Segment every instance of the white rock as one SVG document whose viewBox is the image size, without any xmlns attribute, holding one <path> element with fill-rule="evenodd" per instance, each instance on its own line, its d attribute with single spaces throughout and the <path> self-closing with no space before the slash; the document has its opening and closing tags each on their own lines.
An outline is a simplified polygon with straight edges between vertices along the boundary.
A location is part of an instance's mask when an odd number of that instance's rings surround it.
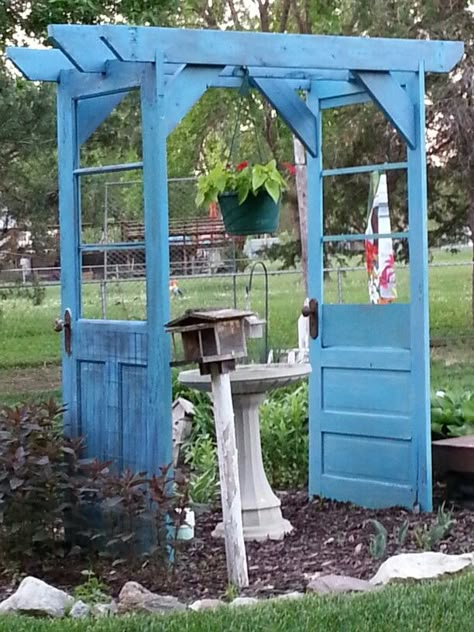
<svg viewBox="0 0 474 632">
<path fill-rule="evenodd" d="M 350 592 L 365 592 L 373 590 L 374 586 L 367 581 L 348 576 L 329 574 L 314 577 L 309 583 L 306 588 L 307 592 L 311 592 L 319 594 L 341 593 Z"/>
<path fill-rule="evenodd" d="M 31 615 L 42 616 L 63 617 L 67 609 L 74 603 L 74 599 L 64 591 L 54 588 L 41 580 L 31 576 L 25 578 L 20 584 L 16 592 L 4 601 L 0 603 L 0 614 L 17 612 Z"/>
<path fill-rule="evenodd" d="M 115 616 L 118 612 L 118 607 L 116 602 L 113 600 L 108 603 L 102 603 L 96 604 L 92 606 L 91 613 L 93 616 L 99 618 L 104 617 Z"/>
<path fill-rule="evenodd" d="M 253 605 L 258 603 L 258 599 L 251 597 L 236 597 L 230 604 L 231 607 L 237 607 Z"/>
<path fill-rule="evenodd" d="M 91 613 L 91 607 L 87 604 L 81 600 L 77 600 L 74 604 L 69 613 L 69 617 L 79 619 L 88 617 Z"/>
<path fill-rule="evenodd" d="M 276 597 L 275 599 L 278 600 L 296 600 L 300 599 L 304 597 L 304 594 L 297 591 L 293 591 L 288 593 L 282 594 Z"/>
<path fill-rule="evenodd" d="M 199 611 L 203 610 L 214 609 L 223 605 L 223 602 L 217 599 L 212 599 L 206 598 L 208 599 L 204 599 L 198 600 L 191 604 L 188 608 L 194 611 Z"/>
<path fill-rule="evenodd" d="M 380 567 L 377 573 L 370 581 L 374 585 L 387 583 L 393 579 L 425 579 L 438 577 L 446 574 L 458 572 L 473 564 L 474 553 L 458 555 L 449 555 L 438 552 L 423 552 L 421 553 L 407 553 L 394 556 L 386 560 Z"/>
<path fill-rule="evenodd" d="M 176 597 L 164 595 L 159 595 L 150 591 L 137 582 L 130 581 L 123 586 L 119 596 L 119 612 L 124 612 L 137 611 L 153 613 L 165 613 L 173 611 L 182 611 L 186 609 L 185 605 L 180 602 Z"/>
</svg>

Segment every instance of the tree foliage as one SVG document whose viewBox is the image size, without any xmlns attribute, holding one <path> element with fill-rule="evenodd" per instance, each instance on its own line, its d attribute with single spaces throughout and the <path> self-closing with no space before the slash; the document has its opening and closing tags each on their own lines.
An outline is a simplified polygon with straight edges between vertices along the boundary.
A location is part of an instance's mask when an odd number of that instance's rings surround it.
<svg viewBox="0 0 474 632">
<path fill-rule="evenodd" d="M 427 81 L 428 109 L 427 113 L 430 193 L 430 239 L 433 244 L 454 242 L 466 235 L 467 226 L 474 233 L 474 184 L 472 141 L 474 130 L 473 76 L 473 11 L 468 0 L 244 0 L 7 0 L 0 5 L 0 47 L 28 36 L 44 41 L 48 23 L 80 23 L 121 22 L 168 26 L 269 31 L 463 40 L 466 45 L 466 54 L 460 66 L 449 75 L 429 76 Z M 37 86 L 16 79 L 0 65 L 0 114 L 4 123 L 0 131 L 3 161 L 0 177 L 1 204 L 20 221 L 28 219 L 42 225 L 44 218 L 53 218 L 56 211 L 55 158 L 53 88 Z M 169 138 L 169 176 L 183 176 L 207 169 L 230 153 L 231 140 L 237 123 L 240 133 L 232 149 L 234 163 L 247 159 L 263 161 L 275 158 L 277 162 L 292 161 L 292 136 L 269 104 L 256 94 L 244 99 L 235 91 L 209 90 Z M 325 166 L 340 166 L 404 159 L 405 150 L 396 132 L 372 106 L 354 106 L 327 113 L 324 118 Z M 140 155 L 138 101 L 130 99 L 105 122 L 83 150 L 86 160 L 106 161 L 125 156 L 132 159 Z M 368 184 L 363 176 L 326 187 L 328 215 L 326 229 L 332 233 L 364 230 Z M 405 178 L 402 172 L 388 176 L 394 229 L 404 229 L 407 223 Z"/>
</svg>

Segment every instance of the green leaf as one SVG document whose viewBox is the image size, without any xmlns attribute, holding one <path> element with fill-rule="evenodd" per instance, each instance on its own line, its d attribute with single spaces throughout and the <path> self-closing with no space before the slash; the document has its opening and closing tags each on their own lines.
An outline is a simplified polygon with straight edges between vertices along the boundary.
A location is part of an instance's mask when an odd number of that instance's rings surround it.
<svg viewBox="0 0 474 632">
<path fill-rule="evenodd" d="M 277 203 L 279 199 L 280 195 L 280 188 L 278 184 L 273 181 L 269 180 L 265 182 L 265 188 L 269 195 L 271 196 L 275 203 Z"/>
<path fill-rule="evenodd" d="M 267 179 L 267 174 L 263 170 L 261 166 L 258 165 L 254 167 L 252 174 L 252 189 L 254 193 L 257 193 L 260 188 L 264 184 Z"/>
<path fill-rule="evenodd" d="M 461 408 L 462 415 L 465 421 L 469 423 L 474 423 L 474 402 L 472 399 L 468 399 L 462 403 Z"/>
<path fill-rule="evenodd" d="M 197 207 L 201 207 L 204 203 L 205 199 L 205 196 L 203 192 L 199 190 L 195 198 L 195 203 Z"/>
<path fill-rule="evenodd" d="M 238 202 L 240 206 L 247 198 L 249 194 L 250 190 L 250 182 L 246 180 L 243 180 L 238 182 Z"/>
</svg>

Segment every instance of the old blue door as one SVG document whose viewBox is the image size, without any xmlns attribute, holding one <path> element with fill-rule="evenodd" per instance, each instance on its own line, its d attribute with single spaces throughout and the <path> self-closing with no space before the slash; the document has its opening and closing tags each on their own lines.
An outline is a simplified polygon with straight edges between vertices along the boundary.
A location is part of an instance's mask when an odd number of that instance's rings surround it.
<svg viewBox="0 0 474 632">
<path fill-rule="evenodd" d="M 310 493 L 367 506 L 378 507 L 401 505 L 412 508 L 417 505 L 424 510 L 431 510 L 431 478 L 429 410 L 429 367 L 426 202 L 424 128 L 424 93 L 423 72 L 416 73 L 408 80 L 405 93 L 411 101 L 416 133 L 414 147 L 407 147 L 407 161 L 391 167 L 406 170 L 407 176 L 409 231 L 393 236 L 408 240 L 410 253 L 409 302 L 383 305 L 331 303 L 326 291 L 323 270 L 324 247 L 329 242 L 351 242 L 363 244 L 364 235 L 326 235 L 324 217 L 332 210 L 323 208 L 323 189 L 328 178 L 390 169 L 390 165 L 356 166 L 352 168 L 324 170 L 321 153 L 321 124 L 319 128 L 319 155 L 308 162 L 308 240 L 309 296 L 318 300 L 319 336 L 311 342 L 310 356 L 313 371 L 310 386 Z M 323 104 L 315 92 L 308 97 L 312 109 L 320 115 Z"/>
<path fill-rule="evenodd" d="M 155 120 L 159 117 L 158 92 L 154 69 L 150 67 L 127 70 L 112 79 L 104 75 L 94 75 L 85 87 L 81 73 L 74 70 L 62 72 L 58 88 L 58 129 L 62 310 L 65 323 L 62 343 L 63 399 L 67 409 L 65 420 L 67 432 L 85 438 L 87 455 L 106 461 L 112 461 L 119 470 L 154 471 L 171 460 L 171 416 L 170 355 L 169 342 L 163 326 L 168 319 L 168 237 L 166 155 L 166 131 Z M 103 243 L 87 234 L 84 223 L 86 200 L 85 183 L 106 176 L 118 176 L 132 170 L 138 179 L 143 177 L 143 197 L 144 241 L 123 242 L 117 235 Z M 136 286 L 142 283 L 147 305 L 139 321 L 114 318 L 112 303 L 107 320 L 100 312 L 99 285 L 83 283 L 82 257 L 87 253 L 100 253 L 100 258 L 107 252 L 124 252 L 146 261 L 146 277 L 135 281 Z M 141 93 L 142 141 L 143 163 L 91 166 L 81 164 L 81 145 L 95 128 L 120 101 L 129 88 L 139 89 Z M 92 293 L 96 297 L 97 309 L 89 304 L 86 311 L 86 297 Z"/>
</svg>

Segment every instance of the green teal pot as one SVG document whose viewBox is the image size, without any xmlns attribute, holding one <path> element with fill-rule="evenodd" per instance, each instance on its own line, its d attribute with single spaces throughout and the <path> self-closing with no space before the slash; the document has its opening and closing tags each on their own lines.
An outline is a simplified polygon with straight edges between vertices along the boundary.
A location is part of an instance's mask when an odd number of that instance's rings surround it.
<svg viewBox="0 0 474 632">
<path fill-rule="evenodd" d="M 228 234 L 241 236 L 246 235 L 270 233 L 276 232 L 278 228 L 280 205 L 278 201 L 276 204 L 269 194 L 265 191 L 261 191 L 256 196 L 250 193 L 245 201 L 240 206 L 238 202 L 238 194 L 234 192 L 221 194 L 218 199 L 225 227 Z"/>
</svg>

